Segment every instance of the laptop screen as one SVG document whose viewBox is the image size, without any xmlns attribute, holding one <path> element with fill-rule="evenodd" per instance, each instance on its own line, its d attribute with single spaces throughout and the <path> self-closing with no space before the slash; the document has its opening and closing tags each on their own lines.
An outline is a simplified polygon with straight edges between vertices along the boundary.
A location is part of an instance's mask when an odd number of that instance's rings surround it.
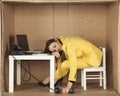
<svg viewBox="0 0 120 96">
<path fill-rule="evenodd" d="M 16 35 L 18 46 L 19 46 L 25 51 L 29 51 L 29 47 L 28 43 L 27 36 L 26 34 L 18 34 Z"/>
</svg>

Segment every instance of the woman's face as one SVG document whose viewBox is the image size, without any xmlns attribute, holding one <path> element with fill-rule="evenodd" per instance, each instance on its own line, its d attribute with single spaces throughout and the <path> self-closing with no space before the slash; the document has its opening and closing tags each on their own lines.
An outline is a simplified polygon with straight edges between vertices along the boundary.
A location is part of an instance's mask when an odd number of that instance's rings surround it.
<svg viewBox="0 0 120 96">
<path fill-rule="evenodd" d="M 52 52 L 60 52 L 62 47 L 61 48 L 61 44 L 57 42 L 52 42 L 49 46 L 49 50 Z"/>
</svg>

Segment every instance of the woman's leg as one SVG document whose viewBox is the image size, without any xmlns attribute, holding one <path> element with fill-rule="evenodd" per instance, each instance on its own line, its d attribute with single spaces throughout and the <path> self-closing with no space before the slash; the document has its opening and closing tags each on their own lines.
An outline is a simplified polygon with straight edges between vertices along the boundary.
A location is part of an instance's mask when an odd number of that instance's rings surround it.
<svg viewBox="0 0 120 96">
<path fill-rule="evenodd" d="M 60 65 L 55 72 L 55 84 L 56 82 L 56 81 L 65 76 L 68 72 L 70 65 L 69 67 L 69 62 L 70 61 L 66 60 L 64 62 L 60 64 Z M 77 63 L 77 68 L 80 69 L 89 67 L 93 67 L 92 66 L 88 64 L 82 59 L 76 59 L 78 60 Z M 50 77 L 45 78 L 42 82 L 42 83 L 46 84 L 49 83 L 50 79 Z"/>
<path fill-rule="evenodd" d="M 67 74 L 70 66 L 69 67 L 69 62 L 70 61 L 66 60 L 65 61 L 61 63 L 61 64 L 57 69 L 55 72 L 55 80 L 58 80 L 63 77 Z"/>
<path fill-rule="evenodd" d="M 38 84 L 43 87 L 49 87 L 50 77 L 48 75 L 48 77 L 43 80 L 44 81 L 39 81 Z"/>
<path fill-rule="evenodd" d="M 39 81 L 38 84 L 43 87 L 47 87 L 45 86 L 49 87 L 50 79 L 49 75 L 48 77 L 46 77 L 43 81 Z M 55 80 L 54 83 L 56 85 L 57 80 Z"/>
<path fill-rule="evenodd" d="M 50 81 L 50 77 L 49 76 L 45 78 L 42 82 L 45 84 L 49 83 Z"/>
<path fill-rule="evenodd" d="M 57 80 L 61 79 L 63 77 L 67 74 L 69 66 L 69 64 L 67 60 L 64 61 L 64 62 L 60 64 L 60 65 L 55 72 L 55 82 L 56 84 Z M 41 84 L 39 85 L 45 85 L 46 86 L 50 81 L 50 77 L 49 76 L 47 77 L 42 81 L 40 82 Z"/>
<path fill-rule="evenodd" d="M 77 69 L 80 69 L 92 67 L 92 66 L 87 63 L 86 62 L 84 59 L 77 59 L 77 63 L 78 61 L 77 65 Z"/>
</svg>

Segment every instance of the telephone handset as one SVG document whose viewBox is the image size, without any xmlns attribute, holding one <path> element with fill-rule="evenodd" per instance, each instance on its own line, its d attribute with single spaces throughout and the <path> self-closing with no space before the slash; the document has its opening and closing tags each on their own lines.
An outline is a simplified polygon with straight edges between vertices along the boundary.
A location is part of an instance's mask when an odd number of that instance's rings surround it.
<svg viewBox="0 0 120 96">
<path fill-rule="evenodd" d="M 11 55 L 24 55 L 25 53 L 25 52 L 21 47 L 17 45 L 13 45 L 13 49 L 12 50 Z"/>
</svg>

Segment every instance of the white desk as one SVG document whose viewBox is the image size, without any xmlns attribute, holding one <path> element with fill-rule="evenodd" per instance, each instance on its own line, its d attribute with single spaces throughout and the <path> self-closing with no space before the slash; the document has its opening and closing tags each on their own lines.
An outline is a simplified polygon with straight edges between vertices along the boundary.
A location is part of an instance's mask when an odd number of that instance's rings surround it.
<svg viewBox="0 0 120 96">
<path fill-rule="evenodd" d="M 51 89 L 50 90 L 50 92 L 53 92 L 53 90 L 51 90 L 54 89 L 54 78 L 55 64 L 55 59 L 53 55 L 47 55 L 43 54 L 37 55 L 39 54 L 35 55 L 9 55 L 9 93 L 15 92 L 14 91 L 14 60 L 19 60 L 17 61 L 24 60 L 50 60 L 50 88 L 51 88 L 53 88 Z M 21 68 L 20 64 L 17 63 L 17 85 L 20 85 L 21 83 Z"/>
</svg>

